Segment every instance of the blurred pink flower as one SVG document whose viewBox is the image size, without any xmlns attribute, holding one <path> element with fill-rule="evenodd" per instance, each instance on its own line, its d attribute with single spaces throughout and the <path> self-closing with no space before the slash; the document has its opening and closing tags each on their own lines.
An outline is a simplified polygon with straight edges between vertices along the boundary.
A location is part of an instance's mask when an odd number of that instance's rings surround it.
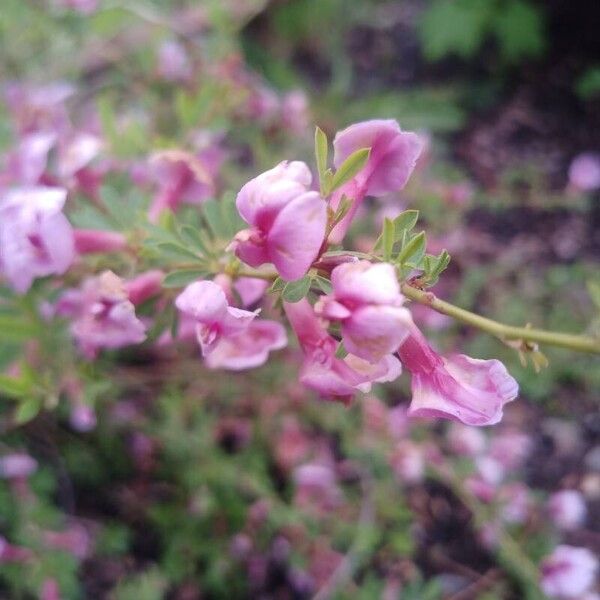
<svg viewBox="0 0 600 600">
<path fill-rule="evenodd" d="M 567 545 L 558 545 L 550 555 L 543 560 L 540 566 L 541 579 L 540 584 L 545 594 L 552 598 L 571 599 L 580 599 L 585 592 L 589 591 L 594 582 L 596 571 L 598 567 L 598 560 L 588 549 L 575 547 Z"/>
<path fill-rule="evenodd" d="M 42 582 L 42 586 L 40 592 L 39 600 L 61 600 L 60 589 L 58 583 L 55 579 L 51 578 L 47 578 Z"/>
<path fill-rule="evenodd" d="M 334 508 L 339 502 L 341 498 L 341 492 L 337 485 L 335 472 L 331 466 L 317 463 L 307 463 L 296 468 L 293 476 L 296 486 L 295 503 L 304 508 L 309 508 L 313 507 L 322 510 L 326 510 Z"/>
<path fill-rule="evenodd" d="M 74 243 L 72 226 L 62 212 L 67 193 L 63 188 L 32 187 L 12 189 L 0 201 L 0 270 L 17 293 L 25 293 L 36 278 L 54 274 L 63 274 L 70 266 L 74 258 Z"/>
<path fill-rule="evenodd" d="M 446 436 L 451 451 L 460 456 L 465 456 L 474 457 L 480 454 L 484 451 L 486 443 L 486 438 L 482 431 L 478 429 L 453 422 L 448 428 Z"/>
<path fill-rule="evenodd" d="M 498 493 L 498 501 L 502 504 L 501 513 L 502 518 L 506 523 L 513 524 L 524 524 L 528 517 L 532 506 L 532 500 L 530 492 L 526 485 L 520 482 L 513 482 L 502 487 Z"/>
<path fill-rule="evenodd" d="M 370 389 L 372 382 L 392 381 L 401 374 L 400 362 L 393 355 L 386 355 L 374 365 L 350 353 L 343 359 L 337 358 L 335 354 L 337 346 L 336 340 L 330 336 L 319 320 L 309 302 L 305 299 L 295 303 L 284 303 L 284 309 L 289 321 L 297 336 L 305 356 L 304 362 L 300 373 L 300 382 L 325 397 L 330 397 L 347 403 L 357 390 L 367 393 Z"/>
<path fill-rule="evenodd" d="M 163 79 L 167 81 L 178 82 L 185 82 L 189 81 L 193 74 L 192 66 L 187 52 L 184 46 L 175 40 L 168 40 L 159 45 L 157 60 L 157 67 L 158 75 Z"/>
<path fill-rule="evenodd" d="M 129 300 L 136 306 L 157 295 L 160 294 L 162 282 L 164 278 L 164 272 L 155 269 L 144 272 L 138 275 L 134 278 L 124 282 L 126 292 Z"/>
<path fill-rule="evenodd" d="M 62 131 L 68 127 L 69 122 L 64 102 L 75 93 L 75 88 L 69 83 L 57 81 L 43 86 L 35 87 L 13 82 L 6 85 L 5 98 L 7 106 L 18 133 L 23 134 L 34 132 L 55 132 Z"/>
<path fill-rule="evenodd" d="M 398 354 L 402 363 L 412 372 L 412 399 L 409 409 L 409 415 L 419 417 L 437 417 L 459 421 L 468 425 L 482 426 L 498 423 L 502 417 L 504 404 L 515 399 L 518 393 L 518 384 L 508 373 L 503 364 L 497 360 L 479 360 L 460 354 L 444 357 L 438 354 L 431 348 L 418 328 L 413 327 L 411 334 L 400 348 Z"/>
<path fill-rule="evenodd" d="M 593 191 L 600 188 L 600 154 L 588 153 L 582 153 L 574 158 L 569 168 L 568 177 L 569 175 L 569 183 L 578 190 L 586 192 Z"/>
<path fill-rule="evenodd" d="M 291 132 L 300 135 L 307 131 L 310 117 L 309 112 L 309 103 L 306 94 L 301 90 L 293 90 L 285 95 L 282 100 L 281 107 L 281 111 L 283 126 Z"/>
<path fill-rule="evenodd" d="M 149 219 L 155 222 L 163 210 L 176 211 L 182 203 L 199 204 L 210 198 L 215 194 L 217 174 L 221 167 L 225 154 L 214 137 L 205 137 L 198 142 L 199 149 L 195 153 L 191 153 L 176 149 L 160 151 L 151 156 L 148 167 L 151 179 L 157 184 L 158 190 L 149 209 Z"/>
<path fill-rule="evenodd" d="M 101 348 L 113 349 L 142 342 L 146 338 L 144 324 L 136 317 L 133 303 L 129 300 L 123 280 L 110 271 L 106 271 L 99 276 L 87 278 L 79 289 L 67 290 L 59 300 L 56 309 L 57 314 L 72 318 L 70 330 L 83 354 L 88 358 L 94 358 Z"/>
<path fill-rule="evenodd" d="M 43 531 L 43 537 L 44 543 L 47 547 L 64 551 L 72 555 L 82 561 L 89 554 L 91 547 L 91 537 L 86 528 L 82 525 L 78 523 L 73 523 L 62 531 Z"/>
<path fill-rule="evenodd" d="M 7 479 L 26 479 L 37 470 L 37 461 L 25 453 L 17 452 L 0 457 L 0 477 Z"/>
<path fill-rule="evenodd" d="M 547 504 L 547 511 L 552 521 L 559 529 L 567 531 L 575 529 L 581 525 L 584 521 L 587 513 L 585 501 L 581 492 L 574 490 L 562 490 L 551 495 Z"/>
<path fill-rule="evenodd" d="M 54 0 L 57 7 L 66 9 L 70 9 L 80 13 L 83 15 L 90 15 L 96 11 L 99 4 L 99 0 Z"/>
<path fill-rule="evenodd" d="M 343 195 L 353 199 L 352 206 L 346 215 L 334 228 L 329 239 L 334 243 L 341 242 L 363 198 L 368 195 L 377 197 L 400 190 L 405 186 L 414 168 L 422 148 L 422 141 L 416 133 L 402 131 L 396 120 L 370 120 L 352 125 L 337 133 L 334 139 L 334 165 L 338 169 L 347 157 L 359 149 L 371 148 L 369 160 L 363 169 L 349 182 L 336 191 L 331 201 L 331 207 L 336 210 Z"/>
<path fill-rule="evenodd" d="M 38 184 L 47 166 L 48 160 L 48 154 L 56 142 L 56 134 L 52 132 L 47 132 L 42 131 L 28 133 L 23 136 L 18 143 L 15 149 L 9 153 L 7 157 L 6 174 L 8 181 L 18 185 L 33 185 Z"/>
<path fill-rule="evenodd" d="M 97 422 L 96 414 L 93 407 L 81 402 L 73 403 L 69 416 L 69 423 L 74 430 L 81 433 L 89 432 L 95 429 Z"/>
<path fill-rule="evenodd" d="M 530 452 L 532 444 L 531 439 L 526 433 L 511 429 L 506 429 L 495 432 L 490 442 L 488 455 L 499 463 L 507 470 L 512 470 L 521 466 L 524 460 Z"/>
<path fill-rule="evenodd" d="M 10 544 L 4 537 L 0 535 L 0 564 L 9 563 L 23 563 L 33 558 L 33 552 L 28 548 L 23 547 Z"/>
<path fill-rule="evenodd" d="M 313 178 L 306 164 L 298 161 L 290 162 L 284 161 L 272 169 L 261 174 L 244 185 L 237 196 L 236 202 L 239 213 L 251 228 L 240 231 L 235 237 L 230 247 L 242 261 L 251 266 L 256 267 L 269 262 L 274 264 L 282 279 L 289 281 L 297 280 L 304 276 L 316 258 L 324 240 L 327 217 L 327 205 L 317 192 L 307 191 Z"/>
<path fill-rule="evenodd" d="M 404 300 L 392 265 L 384 263 L 372 264 L 367 261 L 362 261 L 355 263 L 346 263 L 334 268 L 331 277 L 333 291 L 331 295 L 322 296 L 315 306 L 315 312 L 326 319 L 341 322 L 342 338 L 346 349 L 351 353 L 372 363 L 379 362 L 385 355 L 395 352 L 409 334 L 409 328 L 412 322 L 409 311 L 401 306 Z"/>
<path fill-rule="evenodd" d="M 188 285 L 176 299 L 175 304 L 180 311 L 192 317 L 196 323 L 196 335 L 201 347 L 203 356 L 207 356 L 216 349 L 220 341 L 225 338 L 238 336 L 247 330 L 252 320 L 256 317 L 257 313 L 244 310 L 229 306 L 225 293 L 219 285 L 211 281 L 200 281 Z"/>
<path fill-rule="evenodd" d="M 396 446 L 391 456 L 391 466 L 396 476 L 401 483 L 405 483 L 412 484 L 420 482 L 423 478 L 425 471 L 425 462 L 422 450 L 418 445 L 409 440 L 401 440 Z"/>
</svg>

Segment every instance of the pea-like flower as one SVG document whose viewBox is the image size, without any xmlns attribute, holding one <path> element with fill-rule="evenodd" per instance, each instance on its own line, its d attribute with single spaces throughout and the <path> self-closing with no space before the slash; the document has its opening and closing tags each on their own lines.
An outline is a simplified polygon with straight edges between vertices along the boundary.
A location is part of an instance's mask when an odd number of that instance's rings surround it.
<svg viewBox="0 0 600 600">
<path fill-rule="evenodd" d="M 244 332 L 258 313 L 258 311 L 252 312 L 229 306 L 225 293 L 219 285 L 211 281 L 199 281 L 188 285 L 175 301 L 176 307 L 185 314 L 193 318 L 196 323 L 196 333 L 202 352 L 205 357 L 215 350 L 220 341 L 225 338 L 237 336 Z"/>
<path fill-rule="evenodd" d="M 386 355 L 396 351 L 409 334 L 412 321 L 409 310 L 402 307 L 403 299 L 393 265 L 385 263 L 373 264 L 367 261 L 341 264 L 332 271 L 331 278 L 334 293 L 322 297 L 315 307 L 317 313 L 327 319 L 340 322 L 343 341 L 346 349 L 351 353 L 372 363 L 376 363 Z"/>
<path fill-rule="evenodd" d="M 598 566 L 598 561 L 588 549 L 559 544 L 551 554 L 542 561 L 541 568 L 541 587 L 545 594 L 552 598 L 579 599 L 592 587 Z"/>
<path fill-rule="evenodd" d="M 67 193 L 63 188 L 32 187 L 30 188 L 17 188 L 10 191 L 0 201 L 0 270 L 17 293 L 25 293 L 36 278 L 54 274 L 62 274 L 69 268 L 75 256 L 73 229 L 62 211 Z"/>
<path fill-rule="evenodd" d="M 497 360 L 478 360 L 462 354 L 457 354 L 446 357 L 439 355 L 433 350 L 417 327 L 414 325 L 409 336 L 400 347 L 398 354 L 403 364 L 412 373 L 412 399 L 409 410 L 409 416 L 446 418 L 470 425 L 480 426 L 498 423 L 502 417 L 504 404 L 515 399 L 518 394 L 518 384 L 510 375 L 503 364 Z"/>
<path fill-rule="evenodd" d="M 348 403 L 356 391 L 370 392 L 372 382 L 382 382 L 393 381 L 401 374 L 401 364 L 392 354 L 385 355 L 375 363 L 371 363 L 349 353 L 344 359 L 336 357 L 337 342 L 327 331 L 307 300 L 304 299 L 296 303 L 284 303 L 284 309 L 289 321 L 297 336 L 305 357 L 300 374 L 300 382 L 325 397 Z"/>
<path fill-rule="evenodd" d="M 144 341 L 146 326 L 136 317 L 134 304 L 129 299 L 125 282 L 111 271 L 106 271 L 99 276 L 87 278 L 79 289 L 68 290 L 57 303 L 56 314 L 73 318 L 70 330 L 83 354 L 90 359 L 94 359 L 100 349 L 114 349 Z"/>
<path fill-rule="evenodd" d="M 236 235 L 230 247 L 243 262 L 253 267 L 272 262 L 282 278 L 290 282 L 304 276 L 317 257 L 324 240 L 327 221 L 327 209 L 325 201 L 315 191 L 308 191 L 312 177 L 307 165 L 302 162 L 295 161 L 282 163 L 246 183 L 238 194 L 236 202 L 239 213 L 250 226 Z"/>
<path fill-rule="evenodd" d="M 360 204 L 365 196 L 379 197 L 401 190 L 406 184 L 415 167 L 418 158 L 423 148 L 423 142 L 416 133 L 402 131 L 396 120 L 370 120 L 354 124 L 337 133 L 334 139 L 334 164 L 337 169 L 353 153 L 362 148 L 370 148 L 370 154 L 367 163 L 356 176 L 334 194 L 331 208 L 336 209 L 343 195 L 353 199 L 352 205 L 349 211 L 333 230 L 329 239 L 335 243 L 341 242 Z"/>
</svg>

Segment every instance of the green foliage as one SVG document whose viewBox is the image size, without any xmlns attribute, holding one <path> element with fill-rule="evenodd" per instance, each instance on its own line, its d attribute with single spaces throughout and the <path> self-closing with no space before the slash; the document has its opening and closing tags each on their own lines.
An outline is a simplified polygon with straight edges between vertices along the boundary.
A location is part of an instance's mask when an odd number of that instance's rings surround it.
<svg viewBox="0 0 600 600">
<path fill-rule="evenodd" d="M 587 100 L 597 97 L 600 93 L 600 66 L 596 65 L 589 66 L 578 79 L 576 83 L 576 89 L 577 93 L 582 99 Z"/>
<path fill-rule="evenodd" d="M 426 58 L 432 61 L 439 60 L 453 54 L 465 59 L 473 59 L 488 38 L 494 38 L 497 44 L 501 61 L 505 64 L 513 64 L 523 59 L 539 57 L 544 52 L 546 45 L 544 26 L 544 14 L 540 8 L 526 0 L 435 0 L 422 17 L 420 31 L 421 41 Z"/>
</svg>

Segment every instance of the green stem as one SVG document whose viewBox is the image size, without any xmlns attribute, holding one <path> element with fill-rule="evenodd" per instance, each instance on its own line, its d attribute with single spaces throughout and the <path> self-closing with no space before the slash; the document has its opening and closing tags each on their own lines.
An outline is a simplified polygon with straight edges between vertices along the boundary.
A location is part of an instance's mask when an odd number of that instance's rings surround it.
<svg viewBox="0 0 600 600">
<path fill-rule="evenodd" d="M 466 310 L 438 298 L 431 292 L 421 290 L 404 282 L 401 286 L 402 293 L 411 300 L 427 306 L 441 313 L 493 335 L 506 342 L 515 341 L 546 344 L 581 352 L 600 354 L 600 338 L 588 337 L 526 327 L 510 326 Z M 238 267 L 226 269 L 227 274 L 233 277 L 243 277 L 256 278 L 271 281 L 275 280 L 279 274 L 272 270 L 260 270 Z"/>
<path fill-rule="evenodd" d="M 521 341 L 546 344 L 566 348 L 577 351 L 600 354 L 600 339 L 531 328 L 510 326 L 476 314 L 439 299 L 433 293 L 424 291 L 405 283 L 401 287 L 403 295 L 414 301 L 427 306 L 441 313 L 491 334 L 505 341 Z"/>
</svg>

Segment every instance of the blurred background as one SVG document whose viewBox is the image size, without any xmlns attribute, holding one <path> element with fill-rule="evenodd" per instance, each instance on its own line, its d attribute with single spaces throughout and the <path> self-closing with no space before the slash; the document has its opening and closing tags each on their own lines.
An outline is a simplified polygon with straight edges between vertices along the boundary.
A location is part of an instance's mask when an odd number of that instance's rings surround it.
<svg viewBox="0 0 600 600">
<path fill-rule="evenodd" d="M 0 598 L 182 600 L 213 598 L 465 600 L 539 598 L 537 565 L 559 542 L 600 551 L 600 370 L 598 358 L 543 347 L 550 366 L 522 364 L 515 349 L 419 306 L 413 316 L 441 350 L 459 350 L 475 357 L 502 359 L 521 386 L 521 398 L 509 406 L 502 424 L 484 431 L 406 419 L 410 389 L 404 379 L 345 406 L 320 401 L 295 383 L 299 360 L 294 347 L 262 368 L 239 375 L 204 370 L 196 348 L 147 343 L 141 348 L 103 354 L 95 363 L 82 361 L 58 326 L 48 334 L 58 362 L 47 376 L 50 390 L 60 371 L 73 379 L 15 420 L 12 400 L 0 393 Z M 208 140 L 223 153 L 218 168 L 219 193 L 236 192 L 245 181 L 287 157 L 311 162 L 315 124 L 330 136 L 353 121 L 389 117 L 426 139 L 426 150 L 408 187 L 395 196 L 369 203 L 351 235 L 355 249 L 369 248 L 385 217 L 418 208 L 433 253 L 446 247 L 453 260 L 434 290 L 438 296 L 506 323 L 574 332 L 600 331 L 600 3 L 581 0 L 194 0 L 2 0 L 0 11 L 0 152 L 0 189 L 10 185 L 11 157 L 31 119 L 65 119 L 72 131 L 92 132 L 103 144 L 91 171 L 106 205 L 117 213 L 148 204 L 158 184 L 147 171 L 149 156 L 164 148 L 198 149 Z M 8 310 L 8 289 L 0 288 L 0 369 L 5 373 L 22 357 L 36 364 L 29 330 Z M 96 218 L 74 187 L 68 217 L 78 226 L 97 226 Z M 44 183 L 61 181 L 60 170 L 43 174 Z M 555 494 L 565 490 L 577 492 L 573 505 Z M 447 466 L 446 477 L 427 470 L 430 463 Z"/>
</svg>

